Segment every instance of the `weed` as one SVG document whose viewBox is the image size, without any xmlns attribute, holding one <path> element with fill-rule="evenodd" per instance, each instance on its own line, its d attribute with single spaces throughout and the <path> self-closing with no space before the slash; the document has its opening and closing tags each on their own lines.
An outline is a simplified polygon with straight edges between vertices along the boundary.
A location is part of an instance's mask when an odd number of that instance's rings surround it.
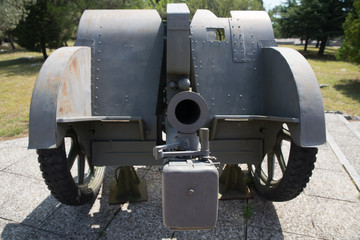
<svg viewBox="0 0 360 240">
<path fill-rule="evenodd" d="M 106 233 L 104 229 L 103 229 L 98 232 L 99 238 L 107 236 L 106 235 Z"/>
<path fill-rule="evenodd" d="M 254 206 L 252 202 L 247 202 L 243 205 L 242 210 L 244 221 L 244 223 L 247 224 L 250 219 L 251 218 L 253 214 Z"/>
</svg>

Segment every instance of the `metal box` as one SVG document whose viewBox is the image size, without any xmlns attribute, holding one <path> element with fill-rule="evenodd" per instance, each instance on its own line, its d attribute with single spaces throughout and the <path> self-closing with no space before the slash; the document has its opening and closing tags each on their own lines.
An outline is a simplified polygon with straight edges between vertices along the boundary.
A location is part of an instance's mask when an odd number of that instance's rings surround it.
<svg viewBox="0 0 360 240">
<path fill-rule="evenodd" d="M 162 187 L 163 209 L 163 219 L 164 225 L 174 230 L 195 229 L 208 229 L 214 227 L 217 221 L 218 203 L 217 199 L 218 195 L 218 171 L 212 163 L 188 160 L 186 161 L 171 161 L 164 165 L 163 172 Z"/>
</svg>

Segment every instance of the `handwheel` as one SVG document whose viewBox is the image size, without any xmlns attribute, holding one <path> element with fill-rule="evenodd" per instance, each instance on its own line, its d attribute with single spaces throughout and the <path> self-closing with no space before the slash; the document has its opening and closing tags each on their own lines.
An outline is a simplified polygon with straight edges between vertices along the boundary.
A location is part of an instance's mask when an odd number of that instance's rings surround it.
<svg viewBox="0 0 360 240">
<path fill-rule="evenodd" d="M 292 199 L 299 195 L 306 186 L 312 174 L 312 170 L 314 169 L 314 164 L 316 160 L 317 148 L 305 148 L 298 146 L 291 140 L 291 136 L 289 130 L 284 126 L 278 133 L 275 145 L 265 156 L 261 163 L 256 166 L 253 165 L 249 166 L 256 191 L 262 196 L 268 200 L 273 201 L 287 201 Z"/>
<path fill-rule="evenodd" d="M 62 203 L 69 205 L 79 205 L 87 203 L 93 200 L 98 193 L 104 177 L 105 171 L 105 167 L 94 167 L 89 157 L 88 157 L 81 152 L 77 136 L 74 131 L 70 131 L 62 143 L 58 148 L 37 150 L 38 155 L 38 159 L 44 180 L 52 194 L 56 199 Z M 66 148 L 70 148 L 67 152 Z M 67 140 L 65 144 L 65 139 Z"/>
</svg>

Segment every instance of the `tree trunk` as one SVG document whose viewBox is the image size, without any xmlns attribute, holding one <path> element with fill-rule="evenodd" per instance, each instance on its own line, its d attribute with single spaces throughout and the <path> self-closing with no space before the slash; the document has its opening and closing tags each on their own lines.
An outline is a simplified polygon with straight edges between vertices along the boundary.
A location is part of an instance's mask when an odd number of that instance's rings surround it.
<svg viewBox="0 0 360 240">
<path fill-rule="evenodd" d="M 307 51 L 308 41 L 309 43 L 309 38 L 306 38 L 305 40 L 304 51 Z"/>
<path fill-rule="evenodd" d="M 14 50 L 16 49 L 14 44 L 12 35 L 11 34 L 7 34 L 7 37 L 13 51 Z"/>
<path fill-rule="evenodd" d="M 317 40 L 316 47 L 316 48 L 320 48 L 319 47 L 320 40 Z"/>
<path fill-rule="evenodd" d="M 327 38 L 323 38 L 322 40 L 321 38 L 321 42 L 320 47 L 318 52 L 319 53 L 317 54 L 322 56 L 324 53 L 327 41 Z"/>
<path fill-rule="evenodd" d="M 48 55 L 47 54 L 45 45 L 42 44 L 41 49 L 44 59 L 45 61 L 47 59 Z"/>
<path fill-rule="evenodd" d="M 46 60 L 48 56 L 46 50 L 46 42 L 44 38 L 44 35 L 40 37 L 40 41 L 41 51 L 43 55 L 44 60 Z"/>
</svg>

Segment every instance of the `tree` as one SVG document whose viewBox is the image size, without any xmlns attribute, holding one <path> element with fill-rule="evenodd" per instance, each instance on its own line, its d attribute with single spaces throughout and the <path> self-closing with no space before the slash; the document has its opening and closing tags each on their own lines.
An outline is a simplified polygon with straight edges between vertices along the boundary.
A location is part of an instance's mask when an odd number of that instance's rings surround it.
<svg viewBox="0 0 360 240">
<path fill-rule="evenodd" d="M 35 2 L 32 0 L 1 0 L 0 3 L 0 14 L 1 18 L 0 25 L 0 39 L 5 37 L 9 40 L 13 50 L 14 49 L 15 49 L 10 31 L 14 29 L 18 25 L 19 21 L 25 19 L 28 13 L 28 12 L 26 8 L 27 6 L 32 4 Z"/>
<path fill-rule="evenodd" d="M 184 2 L 188 5 L 190 12 L 191 18 L 195 14 L 196 10 L 201 9 L 207 9 L 213 12 L 216 16 L 221 17 L 230 17 L 230 10 L 264 10 L 262 0 L 202 0 L 188 0 L 184 1 L 180 0 L 145 0 L 145 8 L 155 9 L 159 12 L 160 16 L 164 19 L 166 18 L 166 5 L 169 3 L 179 3 Z"/>
<path fill-rule="evenodd" d="M 273 9 L 268 10 L 268 14 L 271 20 L 273 27 L 275 38 L 279 38 L 282 37 L 279 27 L 279 21 L 280 11 L 282 10 L 282 6 L 280 5 L 278 5 L 272 8 Z"/>
<path fill-rule="evenodd" d="M 279 17 L 275 18 L 273 18 L 276 24 L 277 23 L 278 24 L 278 28 L 281 35 L 281 37 L 289 38 L 292 37 L 300 37 L 297 28 L 293 27 L 301 24 L 299 24 L 298 15 L 298 10 L 299 6 L 295 0 L 288 0 L 287 5 L 281 6 L 281 5 L 276 7 L 276 11 L 278 12 Z"/>
<path fill-rule="evenodd" d="M 337 58 L 343 60 L 351 62 L 360 65 L 360 0 L 355 0 L 353 6 L 353 11 L 349 13 L 343 26 L 345 33 L 345 38 L 337 56 Z"/>
<path fill-rule="evenodd" d="M 305 49 L 306 51 L 307 42 L 312 39 L 318 40 L 321 42 L 318 54 L 321 55 L 323 54 L 328 40 L 332 38 L 340 36 L 343 34 L 342 25 L 351 6 L 353 0 L 302 0 L 298 5 L 296 0 L 288 0 L 287 5 L 282 7 L 278 21 L 280 33 L 284 37 L 299 37 L 305 40 Z"/>
<path fill-rule="evenodd" d="M 145 4 L 144 7 L 148 9 L 156 9 L 161 17 L 162 19 L 166 19 L 166 7 L 168 3 L 175 3 L 180 1 L 168 0 L 148 0 L 143 4 Z"/>
<path fill-rule="evenodd" d="M 300 38 L 305 41 L 304 47 L 304 51 L 307 51 L 307 47 L 310 41 L 316 38 L 316 34 L 318 30 L 320 27 L 318 19 L 320 18 L 320 14 L 319 14 L 321 6 L 320 6 L 318 1 L 310 0 L 302 0 L 301 3 L 296 10 L 298 25 L 297 31 Z"/>
<path fill-rule="evenodd" d="M 318 16 L 317 9 L 318 8 L 317 1 L 309 0 L 303 0 L 300 5 L 294 0 L 288 1 L 286 6 L 279 6 L 275 8 L 279 12 L 280 17 L 275 19 L 277 30 L 279 35 L 283 37 L 299 37 L 300 39 L 305 41 L 304 48 L 306 52 L 308 44 L 317 28 L 317 20 L 316 22 Z"/>
<path fill-rule="evenodd" d="M 321 41 L 319 51 L 319 55 L 323 55 L 326 45 L 328 40 L 332 38 L 342 36 L 344 33 L 342 26 L 345 20 L 347 15 L 351 8 L 353 0 L 318 0 L 320 4 L 319 13 L 319 18 L 318 25 L 319 23 L 318 31 L 313 35 Z"/>
<path fill-rule="evenodd" d="M 262 0 L 206 0 L 187 0 L 186 2 L 188 5 L 192 16 L 195 14 L 196 10 L 201 9 L 207 9 L 211 11 L 218 17 L 230 17 L 230 11 L 235 10 L 264 10 Z"/>
<path fill-rule="evenodd" d="M 54 49 L 63 46 L 70 37 L 74 34 L 75 24 L 73 20 L 74 15 L 66 0 L 61 1 L 59 0 L 38 0 L 36 4 L 32 5 L 28 8 L 29 14 L 26 20 L 21 21 L 13 32 L 19 45 L 29 50 L 42 52 L 44 59 L 46 59 L 48 55 L 47 56 L 46 48 Z"/>
</svg>

